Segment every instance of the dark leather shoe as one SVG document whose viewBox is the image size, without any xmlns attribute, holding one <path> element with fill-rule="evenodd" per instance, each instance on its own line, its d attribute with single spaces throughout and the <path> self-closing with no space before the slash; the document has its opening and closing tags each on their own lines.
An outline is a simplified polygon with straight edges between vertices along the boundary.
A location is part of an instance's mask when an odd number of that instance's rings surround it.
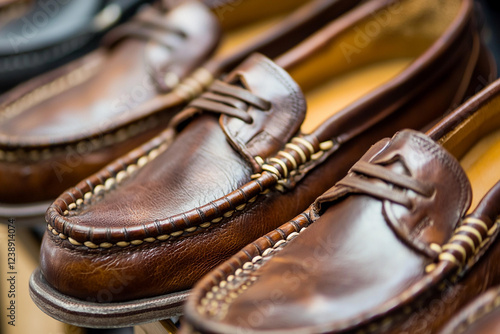
<svg viewBox="0 0 500 334">
<path fill-rule="evenodd" d="M 28 8 L 27 1 L 13 1 L 5 11 L 10 17 L 2 17 L 0 33 L 0 91 L 5 91 L 24 81 L 49 70 L 60 66 L 85 54 L 96 48 L 103 35 L 112 28 L 129 18 L 147 0 L 110 1 L 98 0 L 76 1 L 37 0 L 31 2 Z M 20 16 L 18 7 L 22 4 L 27 8 Z"/>
<path fill-rule="evenodd" d="M 434 333 L 463 305 L 493 284 L 500 282 L 498 227 L 500 223 L 500 158 L 498 154 L 500 147 L 500 79 L 436 125 L 425 134 L 411 130 L 403 130 L 390 139 L 383 139 L 371 147 L 342 180 L 322 195 L 302 214 L 252 243 L 201 280 L 193 290 L 186 307 L 186 319 L 193 327 L 187 327 L 186 331 L 217 333 L 355 333 Z"/>
<path fill-rule="evenodd" d="M 404 1 L 398 6 L 391 1 L 380 0 L 369 2 L 343 16 L 273 62 L 259 54 L 250 57 L 221 81 L 217 81 L 172 120 L 170 127 L 155 138 L 64 193 L 49 207 L 46 217 L 49 226 L 41 248 L 41 272 L 35 272 L 32 290 L 36 303 L 53 316 L 64 321 L 89 326 L 105 326 L 119 322 L 146 321 L 175 314 L 188 289 L 204 274 L 245 245 L 297 215 L 338 180 L 373 142 L 404 127 L 420 128 L 435 120 L 477 86 L 476 77 L 489 77 L 491 69 L 473 22 L 471 1 L 456 1 L 446 8 L 447 21 L 433 1 Z M 357 41 L 360 35 L 376 25 L 381 30 L 362 46 Z M 88 314 L 109 314 L 101 319 Z M 299 86 L 303 89 L 309 106 L 307 112 L 304 96 Z M 355 48 L 360 52 L 343 53 Z"/>
<path fill-rule="evenodd" d="M 288 1 L 274 1 L 269 13 L 287 13 L 302 4 L 301 8 L 268 28 L 250 40 L 233 21 L 259 10 L 267 0 L 233 0 L 211 10 L 200 3 L 185 1 L 166 14 L 152 7 L 144 9 L 131 21 L 110 32 L 104 39 L 105 46 L 90 54 L 56 70 L 35 78 L 0 97 L 0 216 L 15 216 L 20 224 L 22 217 L 34 217 L 38 222 L 50 203 L 63 191 L 154 136 L 164 129 L 172 115 L 199 93 L 216 77 L 225 72 L 254 51 L 260 51 L 272 57 L 282 53 L 347 9 L 355 5 L 357 1 L 340 0 Z M 212 55 L 221 38 L 219 20 L 231 26 L 233 33 L 224 34 L 225 38 L 234 37 L 227 42 L 223 42 L 217 54 Z M 243 45 L 235 46 L 239 40 Z"/>
<path fill-rule="evenodd" d="M 494 287 L 481 294 L 466 306 L 447 323 L 443 329 L 439 331 L 439 334 L 491 334 L 500 332 L 500 287 Z"/>
</svg>

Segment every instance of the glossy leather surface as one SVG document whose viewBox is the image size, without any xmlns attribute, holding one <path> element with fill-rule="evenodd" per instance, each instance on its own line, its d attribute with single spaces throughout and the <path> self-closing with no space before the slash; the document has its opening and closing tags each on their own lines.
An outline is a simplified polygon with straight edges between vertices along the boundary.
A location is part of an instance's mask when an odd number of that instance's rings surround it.
<svg viewBox="0 0 500 334">
<path fill-rule="evenodd" d="M 348 187 L 338 186 L 329 190 L 314 203 L 320 215 L 308 229 L 251 275 L 259 279 L 231 304 L 225 318 L 227 322 L 234 325 L 234 319 L 243 319 L 255 310 L 255 304 L 272 305 L 271 311 L 264 313 L 264 320 L 257 326 L 253 326 L 254 330 L 285 329 L 298 329 L 345 321 L 365 313 L 372 313 L 374 308 L 395 297 L 423 277 L 425 267 L 433 257 L 423 254 L 415 245 L 424 236 L 441 245 L 448 240 L 458 221 L 470 203 L 471 190 L 467 180 L 457 161 L 431 140 L 416 133 L 405 131 L 397 134 L 390 142 L 384 141 L 375 144 L 361 160 L 391 170 L 397 174 L 408 175 L 415 180 L 433 185 L 433 194 L 427 203 L 424 196 L 405 189 L 401 190 L 401 196 L 408 196 L 416 201 L 411 209 L 385 199 L 373 198 Z M 274 293 L 282 296 L 279 305 L 274 305 L 270 298 Z M 376 179 L 368 179 L 375 186 L 379 186 L 381 181 Z M 400 226 L 404 226 L 405 233 L 401 233 Z"/>
<path fill-rule="evenodd" d="M 372 146 L 343 180 L 318 198 L 312 206 L 301 215 L 251 244 L 201 280 L 188 300 L 186 334 L 192 330 L 210 333 L 230 333 L 237 330 L 251 333 L 312 332 L 351 332 L 367 330 L 384 333 L 435 333 L 461 308 L 483 291 L 500 281 L 500 272 L 496 265 L 500 251 L 498 240 L 498 217 L 500 213 L 500 182 L 490 185 L 490 190 L 469 215 L 465 215 L 471 200 L 470 184 L 458 161 L 438 143 L 448 145 L 455 140 L 462 140 L 467 148 L 479 139 L 463 136 L 477 129 L 487 129 L 480 137 L 498 129 L 500 116 L 495 110 L 500 100 L 500 79 L 434 126 L 426 135 L 407 130 L 397 133 L 391 140 L 385 139 Z M 417 199 L 423 195 L 402 185 L 409 175 L 414 181 L 406 183 L 415 190 L 432 184 L 431 200 L 428 204 Z M 482 308 L 477 303 L 458 317 L 463 322 L 480 314 Z M 491 317 L 470 327 L 476 330 L 492 329 Z M 446 333 L 460 333 L 457 321 L 453 320 Z M 412 225 L 407 215 L 419 218 L 420 224 Z M 429 241 L 427 250 L 420 248 L 419 242 L 425 239 Z M 391 207 L 404 214 L 396 217 L 389 211 Z M 368 162 L 379 166 L 371 170 L 361 162 Z M 405 199 L 411 199 L 409 208 L 402 205 Z M 400 226 L 411 227 L 401 234 Z M 347 182 L 354 177 L 361 183 Z M 373 192 L 372 187 L 382 191 Z"/>
<path fill-rule="evenodd" d="M 30 93 L 30 83 L 3 96 L 7 114 L 0 126 L 0 138 L 6 148 L 22 147 L 26 152 L 24 157 L 14 153 L 15 159 L 0 162 L 6 182 L 21 182 L 30 179 L 23 187 L 17 186 L 3 192 L 0 200 L 5 203 L 22 203 L 45 200 L 54 196 L 68 186 L 68 182 L 81 179 L 107 162 L 124 154 L 158 132 L 166 122 L 167 113 L 148 120 L 141 107 L 158 95 L 157 88 L 150 76 L 148 67 L 144 59 L 145 55 L 151 55 L 164 64 L 176 63 L 176 58 L 181 58 L 186 71 L 195 67 L 211 53 L 218 41 L 218 25 L 209 10 L 196 3 L 187 3 L 166 14 L 166 20 L 172 26 L 185 32 L 186 36 L 182 41 L 178 38 L 169 42 L 169 47 L 149 43 L 145 40 L 132 39 L 118 41 L 105 55 L 98 51 L 40 79 L 42 83 L 33 81 L 31 94 L 48 94 L 59 86 L 53 84 L 53 78 L 68 77 L 58 85 L 70 85 L 64 93 L 36 103 L 33 107 L 23 108 L 29 100 L 20 106 L 21 112 L 16 112 L 16 106 L 23 97 L 23 89 Z M 177 97 L 170 96 L 163 99 L 172 104 L 171 112 L 183 100 Z M 200 25 L 192 25 L 184 19 L 186 15 L 196 18 Z M 91 78 L 73 87 L 74 82 L 79 83 L 79 77 L 84 77 L 90 72 Z M 34 159 L 29 156 L 31 150 L 43 158 Z M 50 151 L 47 159 L 41 153 L 44 149 Z M 120 123 L 122 130 L 120 135 L 115 129 Z M 184 48 L 193 48 L 186 57 Z M 61 76 L 66 70 L 70 76 Z M 11 117 L 8 110 L 14 110 Z"/>
<path fill-rule="evenodd" d="M 0 123 L 0 164 L 2 189 L 11 189 L 0 193 L 0 202 L 17 205 L 53 199 L 65 189 L 151 138 L 167 125 L 169 119 L 191 99 L 201 92 L 214 77 L 226 72 L 256 49 L 274 58 L 357 3 L 352 1 L 329 0 L 325 1 L 310 1 L 275 26 L 225 57 L 211 57 L 221 38 L 219 17 L 223 9 L 237 13 L 241 2 L 215 6 L 213 12 L 201 4 L 192 1 L 184 2 L 163 15 L 147 7 L 129 22 L 109 33 L 104 40 L 106 46 L 68 65 L 33 79 L 0 97 L 4 117 Z M 287 5 L 276 8 L 288 11 Z M 206 68 L 197 72 L 199 66 Z"/>
<path fill-rule="evenodd" d="M 129 284 L 113 297 L 116 301 L 142 298 L 188 289 L 208 270 L 252 240 L 297 215 L 346 173 L 349 168 L 374 141 L 405 127 L 420 128 L 439 117 L 457 101 L 457 89 L 465 80 L 470 89 L 478 84 L 466 74 L 469 69 L 488 76 L 491 69 L 483 50 L 474 41 L 478 42 L 472 18 L 471 1 L 463 1 L 459 15 L 445 35 L 403 72 L 362 100 L 343 110 L 322 124 L 311 134 L 294 133 L 301 122 L 304 103 L 302 95 L 284 71 L 262 56 L 254 56 L 226 77 L 228 82 L 239 88 L 246 87 L 248 92 L 271 103 L 271 112 L 250 106 L 240 101 L 234 102 L 235 106 L 255 117 L 255 123 L 246 123 L 238 118 L 221 115 L 218 123 L 212 112 L 199 114 L 200 110 L 187 108 L 180 114 L 187 117 L 152 140 L 61 195 L 50 208 L 46 217 L 50 227 L 42 246 L 41 263 L 43 275 L 51 285 L 63 293 L 80 298 L 95 298 L 115 274 L 133 277 L 133 284 Z M 357 24 L 355 18 L 370 15 L 371 6 L 386 7 L 391 1 L 375 1 L 357 10 L 342 21 L 333 23 L 291 52 L 298 59 L 310 58 L 341 31 Z M 138 172 L 124 173 L 129 177 L 115 185 L 118 174 L 143 163 Z M 420 249 L 436 238 L 416 238 Z M 233 77 L 243 78 L 242 83 L 231 82 Z M 382 234 L 390 232 L 379 222 Z M 467 89 L 461 89 L 460 100 L 465 97 Z M 292 159 L 278 154 L 283 149 Z M 209 140 L 200 143 L 200 134 Z M 417 256 L 413 263 L 416 267 L 420 260 Z M 288 178 L 285 170 L 294 171 Z M 300 138 L 289 142 L 292 135 Z M 283 113 L 285 106 L 289 107 L 288 113 Z M 387 282 L 400 287 L 399 282 Z M 269 85 L 272 81 L 281 83 Z"/>
<path fill-rule="evenodd" d="M 164 32 L 165 44 L 155 43 L 151 41 L 134 39 L 116 41 L 106 57 L 97 65 L 96 74 L 89 80 L 54 97 L 25 110 L 20 114 L 2 122 L 0 130 L 3 137 L 16 138 L 29 142 L 40 142 L 49 138 L 54 142 L 62 142 L 67 138 L 75 138 L 80 133 L 79 139 L 89 137 L 98 129 L 103 129 L 103 124 L 129 120 L 134 117 L 134 107 L 140 106 L 158 94 L 157 84 L 150 76 L 150 72 L 156 72 L 152 65 L 162 67 L 168 64 L 171 67 L 177 66 L 185 73 L 175 73 L 180 77 L 184 77 L 211 53 L 218 41 L 218 30 L 217 23 L 207 9 L 195 3 L 188 3 L 166 14 L 164 19 L 172 29 L 178 29 L 186 35 L 182 37 L 172 32 Z M 185 19 L 190 15 L 198 24 L 188 24 Z M 140 19 L 146 13 L 139 13 L 136 19 Z M 113 36 L 114 30 L 108 38 Z"/>
<path fill-rule="evenodd" d="M 168 156 L 175 156 L 175 159 L 156 159 L 146 165 L 140 174 L 122 185 L 119 192 L 111 192 L 104 201 L 100 201 L 78 213 L 78 217 L 84 222 L 97 222 L 96 227 L 104 228 L 117 225 L 133 226 L 139 221 L 154 221 L 177 215 L 217 199 L 243 185 L 245 180 L 249 179 L 252 172 L 241 155 L 232 148 L 226 137 L 241 145 L 254 148 L 252 157 L 257 155 L 267 156 L 276 152 L 295 134 L 305 114 L 305 105 L 299 89 L 283 70 L 278 68 L 268 60 L 255 57 L 245 62 L 227 80 L 237 77 L 244 82 L 250 90 L 262 98 L 274 101 L 271 109 L 264 111 L 251 108 L 247 111 L 254 121 L 250 124 L 233 118 L 221 129 L 218 118 L 212 115 L 202 115 L 189 123 L 163 155 Z M 138 189 L 148 189 L 148 196 L 137 196 Z M 262 77 L 267 77 L 266 85 L 260 85 Z M 272 75 L 282 71 L 282 77 Z M 251 138 L 255 144 L 247 145 Z M 231 132 L 231 136 L 224 133 Z M 101 217 L 104 212 L 106 217 Z"/>
</svg>

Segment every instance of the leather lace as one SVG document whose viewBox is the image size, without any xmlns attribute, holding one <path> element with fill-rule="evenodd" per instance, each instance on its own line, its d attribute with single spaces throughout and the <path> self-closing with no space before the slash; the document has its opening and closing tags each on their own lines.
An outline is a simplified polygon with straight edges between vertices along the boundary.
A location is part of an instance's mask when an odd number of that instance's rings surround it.
<svg viewBox="0 0 500 334">
<path fill-rule="evenodd" d="M 257 96 L 245 89 L 216 80 L 207 90 L 207 91 L 191 102 L 188 106 L 215 113 L 228 115 L 229 116 L 238 118 L 247 123 L 252 123 L 252 118 L 246 111 L 250 105 L 262 110 L 269 110 L 271 106 L 270 102 Z"/>
<path fill-rule="evenodd" d="M 381 166 L 362 161 L 358 161 L 351 169 L 349 174 L 345 178 L 338 182 L 338 185 L 346 186 L 352 189 L 352 192 L 359 193 L 363 193 L 383 200 L 387 200 L 404 206 L 410 209 L 413 207 L 413 201 L 404 190 L 411 190 L 416 193 L 427 198 L 431 197 L 435 191 L 433 187 L 418 180 L 410 176 L 400 174 Z M 373 179 L 384 181 L 385 182 L 373 182 Z"/>
</svg>

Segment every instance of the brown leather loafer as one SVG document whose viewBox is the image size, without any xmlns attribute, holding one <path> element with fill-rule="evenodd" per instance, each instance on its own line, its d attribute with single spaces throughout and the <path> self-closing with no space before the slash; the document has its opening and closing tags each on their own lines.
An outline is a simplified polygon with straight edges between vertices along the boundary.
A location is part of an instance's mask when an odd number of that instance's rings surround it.
<svg viewBox="0 0 500 334">
<path fill-rule="evenodd" d="M 31 288 L 35 302 L 49 314 L 64 321 L 89 326 L 106 326 L 146 321 L 175 314 L 188 289 L 204 274 L 245 245 L 297 215 L 338 180 L 373 142 L 404 127 L 420 128 L 435 120 L 477 86 L 476 77 L 489 78 L 491 68 L 473 23 L 472 1 L 457 0 L 437 5 L 435 1 L 397 1 L 378 0 L 368 2 L 338 19 L 273 62 L 256 53 L 226 76 L 223 81 L 217 81 L 172 120 L 170 127 L 155 138 L 64 193 L 49 207 L 46 217 L 49 226 L 41 248 L 41 271 L 34 274 Z M 369 31 L 375 25 L 380 28 L 363 47 L 357 43 L 361 32 Z M 343 53 L 354 48 L 359 52 Z"/>
<path fill-rule="evenodd" d="M 19 86 L 0 97 L 0 217 L 15 216 L 20 223 L 22 218 L 32 217 L 35 222 L 41 223 L 48 205 L 63 191 L 154 136 L 164 129 L 172 115 L 210 84 L 214 78 L 234 67 L 253 51 L 262 52 L 271 57 L 279 55 L 358 2 L 344 0 L 284 1 L 232 0 L 210 9 L 199 2 L 185 1 L 165 14 L 166 9 L 146 8 L 130 22 L 110 32 L 104 39 L 104 46 L 89 55 Z M 263 6 L 269 7 L 268 13 L 242 26 L 235 26 L 239 18 L 259 12 Z M 221 28 L 226 28 L 221 42 Z M 291 11 L 285 19 L 280 18 Z"/>
<path fill-rule="evenodd" d="M 500 332 L 500 287 L 496 287 L 491 289 L 480 295 L 465 307 L 449 321 L 447 325 L 438 334 L 491 334 Z"/>
<path fill-rule="evenodd" d="M 460 308 L 479 293 L 500 280 L 500 244 L 498 238 L 500 219 L 500 155 L 500 79 L 439 123 L 425 134 L 411 130 L 400 131 L 391 139 L 383 139 L 371 147 L 342 180 L 322 195 L 302 214 L 252 243 L 201 280 L 192 291 L 186 306 L 186 318 L 197 332 L 222 333 L 434 333 Z"/>
</svg>

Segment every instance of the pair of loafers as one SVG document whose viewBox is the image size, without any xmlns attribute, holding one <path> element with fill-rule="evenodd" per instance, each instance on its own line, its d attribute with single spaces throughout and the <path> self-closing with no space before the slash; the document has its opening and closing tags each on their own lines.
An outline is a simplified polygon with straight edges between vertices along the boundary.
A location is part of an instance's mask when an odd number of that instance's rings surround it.
<svg viewBox="0 0 500 334">
<path fill-rule="evenodd" d="M 308 209 L 287 223 L 253 242 L 201 280 L 195 287 L 187 302 L 185 332 L 222 333 L 360 333 L 437 333 L 463 306 L 489 287 L 499 284 L 500 272 L 497 265 L 500 254 L 498 235 L 500 220 L 500 180 L 498 151 L 500 147 L 500 79 L 424 133 L 406 129 L 373 145 L 337 184 L 319 197 Z M 451 321 L 444 333 L 456 333 L 475 319 L 471 308 L 458 318 Z M 491 292 L 472 307 L 478 314 L 482 314 L 478 303 L 490 308 L 497 307 Z M 477 324 L 482 328 L 492 328 L 490 324 Z"/>
<path fill-rule="evenodd" d="M 255 34 L 250 41 L 244 27 L 253 25 L 241 19 L 247 16 L 256 16 L 267 2 L 262 0 L 233 0 L 224 2 L 206 1 L 211 7 L 192 1 L 182 1 L 176 6 L 159 6 L 169 1 L 158 2 L 142 10 L 128 22 L 110 31 L 103 39 L 101 47 L 85 56 L 22 84 L 0 96 L 0 198 L 0 216 L 17 218 L 18 223 L 39 223 L 51 202 L 66 189 L 99 170 L 111 162 L 152 138 L 165 128 L 170 118 L 217 77 L 231 69 L 252 52 L 259 51 L 272 58 L 280 54 L 358 2 L 341 0 L 313 1 L 278 1 L 269 6 L 269 14 L 259 18 L 265 23 L 252 28 Z M 275 21 L 279 17 L 291 12 L 284 20 Z"/>
<path fill-rule="evenodd" d="M 473 15 L 473 1 L 403 1 L 373 0 L 351 10 L 273 61 L 256 53 L 220 80 L 215 81 L 171 120 L 168 127 L 154 138 L 63 193 L 47 210 L 47 230 L 41 247 L 41 268 L 32 275 L 30 289 L 33 299 L 45 312 L 62 321 L 89 327 L 126 326 L 178 315 L 189 290 L 201 277 L 244 246 L 296 216 L 298 217 L 246 248 L 201 281 L 188 302 L 187 317 L 196 330 L 235 332 L 233 317 L 228 313 L 253 310 L 242 298 L 280 298 L 259 286 L 259 279 L 239 279 L 276 263 L 277 278 L 269 271 L 269 283 L 306 292 L 305 298 L 295 295 L 258 320 L 266 332 L 267 318 L 276 328 L 284 324 L 266 315 L 279 315 L 282 306 L 300 328 L 312 328 L 306 319 L 327 304 L 348 285 L 352 293 L 359 286 L 359 294 L 348 295 L 336 314 L 364 321 L 379 304 L 388 307 L 385 299 L 407 287 L 405 278 L 415 283 L 422 265 L 437 276 L 441 263 L 430 263 L 439 259 L 443 245 L 452 237 L 454 225 L 462 218 L 470 200 L 466 178 L 454 159 L 425 136 L 408 130 L 373 147 L 338 186 L 328 191 L 374 142 L 403 128 L 424 128 L 473 94 L 484 80 L 491 80 L 495 67 L 480 40 Z M 316 226 L 333 229 L 317 232 L 325 238 L 327 255 L 317 261 L 333 259 L 324 276 L 314 259 L 316 251 L 305 242 L 301 257 L 312 251 L 310 264 L 318 270 L 314 284 L 290 270 L 290 282 L 281 276 L 280 260 L 267 262 L 269 256 L 278 256 L 280 247 L 296 245 L 310 234 L 314 242 Z M 388 279 L 395 272 L 379 264 L 397 267 L 408 258 L 407 270 Z M 328 326 L 338 320 L 348 329 L 351 322 L 323 316 L 310 321 L 328 320 Z M 319 222 L 343 218 L 352 225 Z M 339 275 L 336 271 L 353 271 L 353 278 Z M 297 257 L 290 257 L 287 261 L 305 264 Z M 333 293 L 323 295 L 321 288 L 332 288 Z M 354 244 L 367 247 L 351 253 Z M 312 231 L 296 236 L 307 225 Z M 443 214 L 435 214 L 435 206 L 443 207 Z M 438 126 L 436 133 L 452 131 Z M 298 215 L 313 202 L 313 206 L 303 215 Z M 347 285 L 335 286 L 338 278 Z M 370 284 L 371 272 L 377 278 Z M 255 287 L 253 294 L 243 291 Z"/>
</svg>

